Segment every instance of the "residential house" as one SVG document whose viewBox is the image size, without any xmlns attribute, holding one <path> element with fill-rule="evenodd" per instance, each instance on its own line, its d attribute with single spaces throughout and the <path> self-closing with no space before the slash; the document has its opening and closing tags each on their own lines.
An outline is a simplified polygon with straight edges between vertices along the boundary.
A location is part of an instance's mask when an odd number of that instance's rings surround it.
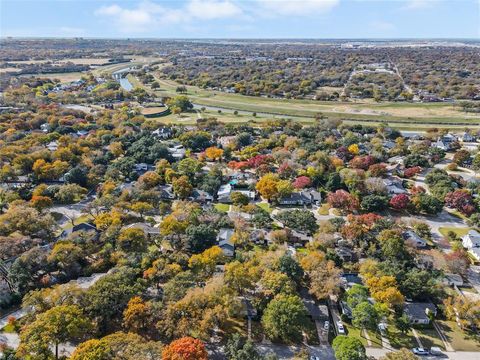
<svg viewBox="0 0 480 360">
<path fill-rule="evenodd" d="M 180 144 L 178 144 L 168 148 L 168 150 L 171 156 L 176 160 L 180 160 L 184 158 L 186 154 L 186 149 Z"/>
<path fill-rule="evenodd" d="M 268 241 L 267 236 L 268 234 L 266 230 L 262 229 L 255 229 L 250 232 L 250 240 L 254 243 L 258 245 L 262 245 L 266 246 L 268 245 Z"/>
<path fill-rule="evenodd" d="M 340 276 L 341 285 L 340 286 L 346 290 L 350 289 L 354 284 L 363 285 L 363 282 L 359 275 L 355 273 L 345 273 Z"/>
<path fill-rule="evenodd" d="M 60 236 L 62 239 L 66 238 L 72 234 L 76 232 L 82 231 L 87 232 L 93 232 L 97 235 L 94 236 L 99 236 L 99 232 L 96 227 L 96 226 L 90 223 L 84 222 L 81 223 L 76 225 L 75 225 L 71 228 L 63 230 Z"/>
<path fill-rule="evenodd" d="M 437 312 L 435 305 L 429 302 L 407 302 L 404 306 L 404 313 L 409 320 L 411 324 L 428 325 L 430 322 L 430 316 L 436 316 Z"/>
<path fill-rule="evenodd" d="M 314 189 L 305 189 L 298 192 L 293 192 L 288 196 L 282 198 L 278 201 L 280 205 L 289 205 L 306 206 L 314 204 L 318 206 L 321 202 L 322 198 L 320 193 Z"/>
<path fill-rule="evenodd" d="M 172 130 L 170 128 L 162 127 L 163 128 L 159 128 L 152 132 L 153 135 L 158 138 L 163 139 L 169 139 L 173 134 Z"/>
<path fill-rule="evenodd" d="M 217 141 L 221 146 L 222 148 L 226 148 L 227 147 L 231 144 L 233 144 L 236 138 L 236 136 L 221 136 L 223 137 L 219 137 Z"/>
<path fill-rule="evenodd" d="M 404 232 L 403 232 L 402 236 L 406 242 L 416 248 L 423 248 L 427 247 L 427 242 L 423 239 L 417 234 L 413 231 L 412 230 L 408 230 Z"/>
<path fill-rule="evenodd" d="M 343 300 L 339 302 L 340 308 L 342 315 L 346 316 L 348 319 L 352 319 L 352 310 L 348 304 L 344 301 Z"/>
<path fill-rule="evenodd" d="M 382 180 L 387 190 L 390 195 L 394 195 L 407 193 L 407 190 L 404 188 L 401 180 L 393 177 L 388 178 Z"/>
<path fill-rule="evenodd" d="M 47 123 L 42 124 L 40 126 L 40 130 L 45 133 L 48 133 L 50 130 L 50 125 Z"/>
<path fill-rule="evenodd" d="M 476 260 L 480 261 L 480 234 L 478 231 L 474 230 L 470 230 L 462 239 L 463 248 L 464 246 L 468 251 Z"/>
<path fill-rule="evenodd" d="M 458 274 L 446 273 L 442 282 L 446 285 L 449 286 L 463 286 L 464 284 L 463 278 Z"/>
<path fill-rule="evenodd" d="M 136 222 L 138 223 L 133 223 L 124 227 L 124 229 L 139 229 L 143 231 L 145 235 L 149 237 L 159 235 L 160 231 L 158 227 L 151 226 L 150 224 L 143 222 Z"/>
<path fill-rule="evenodd" d="M 340 258 L 344 262 L 351 262 L 353 261 L 355 257 L 355 253 L 350 248 L 346 247 L 337 247 L 339 248 L 335 248 L 335 252 Z"/>
<path fill-rule="evenodd" d="M 58 148 L 58 142 L 56 141 L 52 141 L 46 145 L 47 149 L 52 152 L 56 151 Z"/>
<path fill-rule="evenodd" d="M 230 183 L 226 184 L 225 184 L 220 187 L 217 193 L 217 198 L 218 202 L 222 203 L 226 203 L 228 204 L 232 202 L 231 197 L 230 197 L 232 192 L 239 192 L 245 195 L 251 200 L 255 200 L 256 196 L 256 192 L 251 190 L 245 189 L 235 188 L 234 190 L 234 186 Z"/>
<path fill-rule="evenodd" d="M 311 203 L 309 199 L 310 198 L 305 197 L 301 192 L 292 192 L 291 194 L 282 198 L 278 200 L 279 205 L 298 206 L 303 206 L 310 205 Z"/>
<path fill-rule="evenodd" d="M 476 142 L 476 136 L 468 132 L 464 132 L 459 138 L 462 142 Z"/>
<path fill-rule="evenodd" d="M 202 203 L 206 203 L 211 202 L 214 200 L 213 196 L 207 192 L 199 189 L 194 189 L 191 196 L 189 197 L 189 201 L 190 200 Z"/>
<path fill-rule="evenodd" d="M 321 304 L 317 304 L 315 301 L 306 289 L 301 289 L 300 294 L 304 305 L 307 310 L 309 317 L 314 321 L 324 321 L 329 320 L 329 310 L 327 305 Z"/>
<path fill-rule="evenodd" d="M 220 248 L 221 248 L 225 256 L 229 257 L 233 257 L 235 253 L 235 247 L 233 243 L 232 238 L 234 231 L 233 229 L 225 228 L 221 228 L 217 236 L 217 243 Z"/>
<path fill-rule="evenodd" d="M 448 133 L 440 138 L 435 142 L 432 143 L 432 146 L 443 150 L 446 151 L 450 150 L 452 147 L 453 143 L 457 141 L 457 138 L 453 135 Z"/>
<path fill-rule="evenodd" d="M 383 147 L 388 150 L 389 150 L 393 149 L 396 145 L 397 144 L 393 141 L 391 140 L 387 140 L 383 142 Z"/>
<path fill-rule="evenodd" d="M 175 198 L 175 194 L 174 194 L 172 185 L 163 185 L 159 186 L 160 195 L 161 199 L 166 200 L 174 200 Z"/>
<path fill-rule="evenodd" d="M 135 171 L 140 174 L 142 174 L 148 171 L 156 169 L 155 168 L 155 167 L 151 165 L 149 165 L 145 163 L 138 163 L 134 165 L 134 171 Z"/>
</svg>

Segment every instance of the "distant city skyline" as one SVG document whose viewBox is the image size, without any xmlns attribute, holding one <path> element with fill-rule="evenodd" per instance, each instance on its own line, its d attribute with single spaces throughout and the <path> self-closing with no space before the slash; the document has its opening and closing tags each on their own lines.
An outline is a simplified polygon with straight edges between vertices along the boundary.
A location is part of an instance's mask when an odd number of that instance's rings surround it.
<svg viewBox="0 0 480 360">
<path fill-rule="evenodd" d="M 182 0 L 176 1 L 128 0 L 0 0 L 0 37 L 84 37 L 117 38 L 290 38 L 346 39 L 403 38 L 408 39 L 437 38 L 480 39 L 480 0 L 279 0 Z"/>
</svg>

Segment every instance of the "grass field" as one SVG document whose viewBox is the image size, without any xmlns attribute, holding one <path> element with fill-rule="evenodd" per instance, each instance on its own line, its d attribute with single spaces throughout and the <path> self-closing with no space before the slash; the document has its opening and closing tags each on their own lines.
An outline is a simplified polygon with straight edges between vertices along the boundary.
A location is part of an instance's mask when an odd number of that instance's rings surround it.
<svg viewBox="0 0 480 360">
<path fill-rule="evenodd" d="M 383 121 L 407 124 L 418 122 L 433 125 L 454 125 L 458 123 L 474 125 L 480 125 L 480 117 L 467 115 L 451 104 L 441 103 L 376 103 L 371 101 L 353 102 L 327 102 L 308 100 L 276 99 L 261 97 L 244 96 L 237 94 L 229 94 L 216 91 L 201 89 L 197 87 L 187 86 L 187 94 L 195 104 L 206 106 L 218 106 L 226 109 L 284 115 L 282 116 L 313 117 L 319 112 L 330 118 L 349 119 L 369 122 L 374 121 Z M 161 96 L 171 96 L 176 94 L 175 90 L 178 84 L 170 80 L 157 79 L 161 87 L 156 93 Z"/>
<path fill-rule="evenodd" d="M 229 205 L 227 204 L 216 203 L 214 206 L 216 210 L 218 210 L 220 212 L 225 212 L 225 213 L 229 211 Z"/>
<path fill-rule="evenodd" d="M 347 325 L 348 336 L 354 337 L 361 341 L 362 344 L 366 347 L 380 348 L 382 347 L 382 343 L 380 335 L 376 332 L 368 331 L 368 333 L 371 343 L 371 347 L 368 343 L 368 340 L 365 335 L 365 330 L 360 329 L 355 327 L 351 325 Z"/>
<path fill-rule="evenodd" d="M 453 232 L 460 238 L 467 234 L 469 230 L 473 229 L 471 228 L 465 228 L 447 227 L 441 227 L 440 226 L 439 231 L 445 238 L 450 230 L 451 231 Z"/>
</svg>

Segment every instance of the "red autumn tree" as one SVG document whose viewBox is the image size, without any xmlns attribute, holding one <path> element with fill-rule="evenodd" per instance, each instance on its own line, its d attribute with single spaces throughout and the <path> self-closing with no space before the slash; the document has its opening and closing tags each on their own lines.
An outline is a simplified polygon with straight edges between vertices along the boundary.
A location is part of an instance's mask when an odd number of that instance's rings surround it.
<svg viewBox="0 0 480 360">
<path fill-rule="evenodd" d="M 371 177 L 384 177 L 387 173 L 387 169 L 385 164 L 381 163 L 379 164 L 375 164 L 371 165 L 368 169 L 368 173 L 369 172 Z"/>
<path fill-rule="evenodd" d="M 311 185 L 311 180 L 309 177 L 305 176 L 300 176 L 295 179 L 293 183 L 293 187 L 297 189 L 302 189 Z"/>
<path fill-rule="evenodd" d="M 409 168 L 406 168 L 404 171 L 404 177 L 407 178 L 411 178 L 415 176 L 422 171 L 421 167 L 417 166 Z"/>
<path fill-rule="evenodd" d="M 375 159 L 374 157 L 370 155 L 365 155 L 367 156 L 355 156 L 350 162 L 350 167 L 357 169 L 367 170 L 369 167 L 375 163 Z"/>
<path fill-rule="evenodd" d="M 456 209 L 464 214 L 468 216 L 475 212 L 475 208 L 472 197 L 469 191 L 464 189 L 458 189 L 448 193 L 445 198 L 445 203 L 448 207 Z"/>
<path fill-rule="evenodd" d="M 342 235 L 347 239 L 352 240 L 361 238 L 364 235 L 371 231 L 374 225 L 382 216 L 372 213 L 366 213 L 368 214 L 356 215 L 351 214 L 347 216 L 347 223 L 343 227 L 341 231 Z"/>
<path fill-rule="evenodd" d="M 190 337 L 183 337 L 172 342 L 167 346 L 164 349 L 162 353 L 162 360 L 208 360 L 208 354 L 206 350 L 205 346 L 203 342 L 197 339 Z"/>
<path fill-rule="evenodd" d="M 242 171 L 248 168 L 249 167 L 248 162 L 244 161 L 239 161 L 241 162 L 235 161 L 231 161 L 228 163 L 228 167 L 235 170 L 240 170 Z"/>
<path fill-rule="evenodd" d="M 329 193 L 327 197 L 327 201 L 330 206 L 336 208 L 346 211 L 354 211 L 358 209 L 359 205 L 358 199 L 346 191 L 344 190 L 338 190 L 333 193 Z"/>
<path fill-rule="evenodd" d="M 262 165 L 271 163 L 273 161 L 273 157 L 270 155 L 256 155 L 248 160 L 248 166 L 251 168 L 257 168 Z"/>
<path fill-rule="evenodd" d="M 409 206 L 410 202 L 410 198 L 405 194 L 398 194 L 393 196 L 390 200 L 389 205 L 394 209 L 399 210 L 403 210 L 407 208 Z"/>
</svg>

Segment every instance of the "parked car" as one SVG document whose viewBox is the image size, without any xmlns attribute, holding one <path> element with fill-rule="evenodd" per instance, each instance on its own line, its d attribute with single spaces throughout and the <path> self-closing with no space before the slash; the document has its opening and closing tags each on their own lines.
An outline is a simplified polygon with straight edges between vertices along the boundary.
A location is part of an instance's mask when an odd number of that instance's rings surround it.
<svg viewBox="0 0 480 360">
<path fill-rule="evenodd" d="M 340 322 L 337 323 L 338 333 L 344 335 L 345 333 L 345 329 L 342 322 L 338 321 Z"/>
<path fill-rule="evenodd" d="M 324 325 L 323 329 L 324 327 L 324 330 L 328 331 L 329 329 L 330 324 L 329 321 L 325 321 Z"/>
<path fill-rule="evenodd" d="M 320 360 L 319 357 L 311 355 L 310 358 L 310 360 Z"/>
<path fill-rule="evenodd" d="M 431 347 L 430 350 L 430 355 L 438 356 L 442 356 L 443 354 L 442 349 L 438 347 Z"/>
<path fill-rule="evenodd" d="M 426 356 L 424 355 L 429 355 L 430 353 L 429 351 L 423 348 L 413 348 L 412 351 L 415 355 Z"/>
</svg>

